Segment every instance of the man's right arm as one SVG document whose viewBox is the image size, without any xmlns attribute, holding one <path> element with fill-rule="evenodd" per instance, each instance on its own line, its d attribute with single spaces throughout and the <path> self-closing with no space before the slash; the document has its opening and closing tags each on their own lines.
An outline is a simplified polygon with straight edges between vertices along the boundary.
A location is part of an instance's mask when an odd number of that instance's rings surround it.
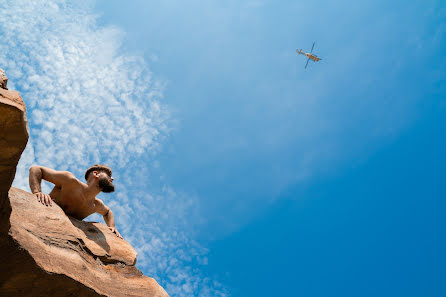
<svg viewBox="0 0 446 297">
<path fill-rule="evenodd" d="M 57 171 L 47 167 L 39 166 L 34 165 L 30 168 L 29 181 L 30 188 L 32 193 L 36 195 L 38 201 L 47 206 L 52 206 L 52 200 L 48 194 L 43 194 L 41 191 L 41 180 L 43 179 L 48 181 L 52 183 L 57 187 L 61 187 L 64 183 L 68 182 L 74 178 L 74 175 L 69 172 L 65 171 Z"/>
</svg>

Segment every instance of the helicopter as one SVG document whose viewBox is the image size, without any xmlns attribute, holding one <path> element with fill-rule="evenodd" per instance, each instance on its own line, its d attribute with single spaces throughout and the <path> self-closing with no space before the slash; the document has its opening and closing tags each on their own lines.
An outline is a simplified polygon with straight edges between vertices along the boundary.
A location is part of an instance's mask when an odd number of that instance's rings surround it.
<svg viewBox="0 0 446 297">
<path fill-rule="evenodd" d="M 314 61 L 315 62 L 317 62 L 321 60 L 320 58 L 313 54 L 312 53 L 313 50 L 315 45 L 315 42 L 314 42 L 311 50 L 310 53 L 308 53 L 302 52 L 302 49 L 298 50 L 296 48 L 296 53 L 304 55 L 309 58 L 308 59 L 306 63 L 305 68 L 306 70 L 309 60 L 310 62 L 310 59 Z"/>
</svg>

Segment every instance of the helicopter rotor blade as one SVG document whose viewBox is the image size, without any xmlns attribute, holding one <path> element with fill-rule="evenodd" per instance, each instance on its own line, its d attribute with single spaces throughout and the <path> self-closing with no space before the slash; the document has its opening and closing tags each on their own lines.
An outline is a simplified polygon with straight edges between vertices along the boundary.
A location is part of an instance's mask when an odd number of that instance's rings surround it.
<svg viewBox="0 0 446 297">
<path fill-rule="evenodd" d="M 311 50 L 310 52 L 311 54 L 313 50 L 315 45 L 315 42 L 314 42 Z"/>
<path fill-rule="evenodd" d="M 305 68 L 306 70 L 308 63 L 310 59 L 309 57 L 306 63 Z"/>
</svg>

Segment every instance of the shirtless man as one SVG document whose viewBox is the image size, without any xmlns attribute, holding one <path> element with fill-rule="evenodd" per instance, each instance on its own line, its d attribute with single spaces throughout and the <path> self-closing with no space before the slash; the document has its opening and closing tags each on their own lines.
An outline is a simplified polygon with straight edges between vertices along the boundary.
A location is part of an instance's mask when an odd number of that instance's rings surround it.
<svg viewBox="0 0 446 297">
<path fill-rule="evenodd" d="M 93 213 L 97 213 L 101 214 L 110 230 L 120 238 L 122 237 L 115 227 L 113 212 L 101 200 L 96 197 L 101 191 L 107 193 L 114 192 L 114 187 L 111 169 L 107 166 L 97 164 L 87 169 L 85 174 L 86 184 L 77 179 L 73 174 L 67 171 L 58 171 L 42 166 L 34 166 L 30 167 L 29 182 L 31 190 L 41 204 L 51 207 L 53 200 L 63 209 L 65 213 L 77 219 L 82 220 Z M 51 182 L 55 185 L 49 195 L 41 192 L 41 179 Z"/>
</svg>

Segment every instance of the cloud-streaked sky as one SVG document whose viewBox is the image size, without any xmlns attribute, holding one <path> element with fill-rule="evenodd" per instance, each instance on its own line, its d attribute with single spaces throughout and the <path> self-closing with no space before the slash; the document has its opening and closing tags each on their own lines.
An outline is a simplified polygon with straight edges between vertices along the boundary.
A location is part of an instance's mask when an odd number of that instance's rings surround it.
<svg viewBox="0 0 446 297">
<path fill-rule="evenodd" d="M 139 252 L 138 266 L 148 275 L 155 277 L 172 296 L 443 296 L 446 291 L 440 276 L 445 276 L 446 259 L 440 252 L 446 245 L 442 237 L 444 223 L 444 153 L 446 52 L 446 7 L 441 1 L 336 1 L 223 1 L 90 1 L 0 1 L 0 65 L 10 78 L 9 88 L 19 90 L 27 104 L 31 131 L 30 142 L 21 160 L 14 185 L 27 190 L 27 168 L 34 163 L 74 172 L 79 178 L 91 163 L 106 163 L 113 167 L 118 192 L 101 196 L 116 214 L 117 227 Z M 314 40 L 321 61 L 304 68 L 305 60 L 294 49 L 309 50 Z"/>
<path fill-rule="evenodd" d="M 219 283 L 200 273 L 199 266 L 206 261 L 206 249 L 194 242 L 183 225 L 185 216 L 193 214 L 193 198 L 179 194 L 165 183 L 149 188 L 151 167 L 156 166 L 154 157 L 161 149 L 163 140 L 169 135 L 170 121 L 169 109 L 162 101 L 164 84 L 154 77 L 143 57 L 119 52 L 124 32 L 116 27 L 98 25 L 90 2 L 86 2 L 81 5 L 67 1 L 0 1 L 0 30 L 2 37 L 0 48 L 0 62 L 10 79 L 9 87 L 20 91 L 27 105 L 30 125 L 30 140 L 19 164 L 14 186 L 28 190 L 28 169 L 33 163 L 61 170 L 70 170 L 80 178 L 91 164 L 105 163 L 113 168 L 118 190 L 116 194 L 102 196 L 114 211 L 118 228 L 125 237 L 138 251 L 138 266 L 147 274 L 157 279 L 171 295 L 186 296 L 192 294 L 204 296 L 225 294 Z M 103 220 L 98 216 L 92 216 L 93 220 Z M 49 184 L 43 190 L 50 191 Z"/>
</svg>

